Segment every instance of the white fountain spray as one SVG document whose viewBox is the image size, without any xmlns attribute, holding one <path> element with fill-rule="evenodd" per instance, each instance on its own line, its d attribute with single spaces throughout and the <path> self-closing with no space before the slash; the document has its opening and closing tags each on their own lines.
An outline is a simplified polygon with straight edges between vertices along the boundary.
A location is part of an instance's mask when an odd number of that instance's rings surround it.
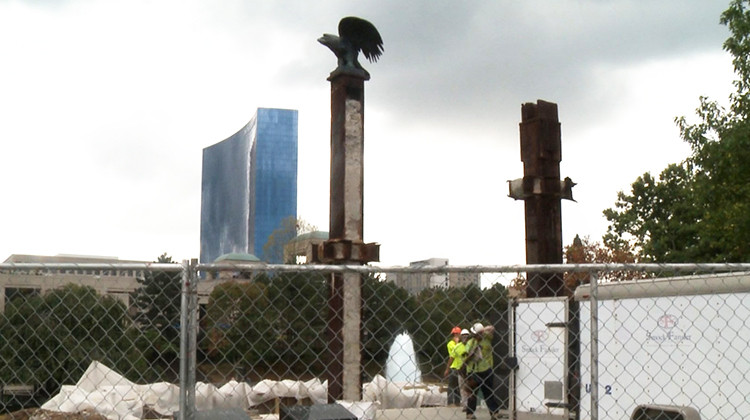
<svg viewBox="0 0 750 420">
<path fill-rule="evenodd" d="M 416 383 L 421 383 L 421 373 L 418 367 L 417 361 L 412 339 L 407 333 L 404 332 L 396 336 L 390 348 L 386 365 L 386 369 L 385 376 L 388 381 L 393 382 Z"/>
</svg>

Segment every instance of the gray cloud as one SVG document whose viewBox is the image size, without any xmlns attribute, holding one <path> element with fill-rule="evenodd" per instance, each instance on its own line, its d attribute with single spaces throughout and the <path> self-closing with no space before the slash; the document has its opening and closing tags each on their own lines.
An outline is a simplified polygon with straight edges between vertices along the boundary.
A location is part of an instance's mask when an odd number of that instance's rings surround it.
<svg viewBox="0 0 750 420">
<path fill-rule="evenodd" d="M 607 84 L 595 70 L 602 68 L 619 68 L 654 59 L 720 49 L 728 31 L 717 22 L 725 6 L 712 2 L 702 2 L 689 8 L 679 1 L 664 2 L 630 1 L 579 1 L 553 2 L 537 0 L 516 2 L 382 2 L 375 9 L 359 11 L 378 26 L 385 41 L 385 54 L 380 63 L 366 64 L 378 84 L 378 91 L 371 89 L 368 97 L 375 102 L 381 101 L 383 107 L 397 118 L 464 121 L 468 124 L 490 124 L 501 115 L 517 116 L 520 103 L 545 98 L 590 115 L 606 111 L 599 100 L 607 95 L 600 92 Z M 297 30 L 310 32 L 314 37 L 319 32 L 334 30 L 338 16 L 316 12 Z M 319 29 L 312 24 L 322 24 L 325 18 L 329 21 Z M 293 83 L 294 72 L 288 72 L 288 80 Z M 322 62 L 317 54 L 315 64 Z"/>
<path fill-rule="evenodd" d="M 565 174 L 574 174 L 582 204 L 574 204 L 581 223 L 566 219 L 565 227 L 583 235 L 623 183 L 650 168 L 636 152 L 613 164 L 613 149 L 624 155 L 636 141 L 667 144 L 675 139 L 654 139 L 653 127 L 636 128 L 619 117 L 643 118 L 632 99 L 661 101 L 623 85 L 630 69 L 719 50 L 728 32 L 717 22 L 726 5 L 712 0 L 703 2 L 627 0 L 503 0 L 488 2 L 426 0 L 249 2 L 242 0 L 216 2 L 140 1 L 111 3 L 82 0 L 13 3 L 18 16 L 10 17 L 8 3 L 0 1 L 0 38 L 22 40 L 23 44 L 8 44 L 0 104 L 5 123 L 0 127 L 3 155 L 11 157 L 0 172 L 9 179 L 22 173 L 25 185 L 5 192 L 17 202 L 33 202 L 29 208 L 9 207 L 6 219 L 16 221 L 43 207 L 49 190 L 55 204 L 68 197 L 48 185 L 75 186 L 77 193 L 92 196 L 96 211 L 76 208 L 76 201 L 65 202 L 49 229 L 86 224 L 77 214 L 118 214 L 116 226 L 110 223 L 112 245 L 94 231 L 88 234 L 95 253 L 120 254 L 124 241 L 116 235 L 149 230 L 167 217 L 173 227 L 151 235 L 162 239 L 148 255 L 151 259 L 166 249 L 177 257 L 195 257 L 197 231 L 177 233 L 175 226 L 197 228 L 200 191 L 200 150 L 242 128 L 257 107 L 300 108 L 300 207 L 301 214 L 324 213 L 316 223 L 325 228 L 327 204 L 328 73 L 337 65 L 334 56 L 315 40 L 324 32 L 336 32 L 339 19 L 352 14 L 376 24 L 385 41 L 385 54 L 378 63 L 363 63 L 373 76 L 367 87 L 368 173 L 368 205 L 380 207 L 367 215 L 368 235 L 385 244 L 384 255 L 406 242 L 414 255 L 397 254 L 386 262 L 423 258 L 418 238 L 402 239 L 413 227 L 392 223 L 406 208 L 428 227 L 444 225 L 447 216 L 466 211 L 472 220 L 507 220 L 518 215 L 522 206 L 504 197 L 504 180 L 522 174 L 518 154 L 518 127 L 521 103 L 542 98 L 559 103 L 564 138 Z M 446 238 L 443 253 L 454 262 L 516 262 L 523 257 L 510 252 L 510 261 L 468 261 L 489 251 L 482 237 L 509 236 L 507 223 L 487 223 L 486 228 L 467 231 L 457 224 L 445 227 L 462 238 Z M 8 247 L 29 247 L 4 252 L 34 252 L 43 243 L 59 252 L 69 252 L 69 234 L 32 241 L 6 224 Z M 430 198 L 438 196 L 459 207 L 436 209 Z M 144 240 L 135 239 L 131 251 L 144 253 Z M 652 152 L 648 165 L 660 165 L 665 158 Z M 116 198 L 97 198 L 101 191 L 114 191 Z M 481 250 L 452 245 L 476 242 Z"/>
</svg>

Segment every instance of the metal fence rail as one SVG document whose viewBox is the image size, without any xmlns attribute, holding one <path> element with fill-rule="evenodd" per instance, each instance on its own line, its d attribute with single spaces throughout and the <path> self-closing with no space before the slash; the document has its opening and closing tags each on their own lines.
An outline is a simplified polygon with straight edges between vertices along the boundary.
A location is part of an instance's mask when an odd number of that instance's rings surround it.
<svg viewBox="0 0 750 420">
<path fill-rule="evenodd" d="M 188 260 L 181 264 L 0 264 L 0 358 L 0 414 L 30 407 L 72 413 L 92 410 L 110 418 L 193 418 L 200 410 L 239 409 L 254 417 L 274 416 L 287 405 L 326 403 L 332 372 L 329 297 L 332 273 L 356 273 L 361 281 L 361 331 L 359 343 L 360 401 L 347 402 L 349 409 L 363 418 L 467 418 L 458 401 L 449 400 L 448 344 L 454 326 L 469 330 L 476 322 L 492 327 L 492 395 L 481 395 L 475 417 L 489 419 L 496 402 L 496 417 L 541 418 L 624 419 L 640 404 L 691 406 L 704 418 L 742 418 L 750 416 L 750 405 L 745 398 L 750 382 L 750 357 L 746 357 L 750 332 L 750 264 L 588 265 L 392 267 L 288 265 L 200 265 Z M 537 277 L 562 279 L 563 297 L 535 297 L 525 286 Z"/>
</svg>

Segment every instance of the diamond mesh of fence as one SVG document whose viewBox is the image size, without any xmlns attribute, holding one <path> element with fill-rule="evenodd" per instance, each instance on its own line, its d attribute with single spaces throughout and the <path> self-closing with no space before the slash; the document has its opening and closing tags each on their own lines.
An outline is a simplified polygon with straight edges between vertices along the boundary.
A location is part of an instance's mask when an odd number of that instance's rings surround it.
<svg viewBox="0 0 750 420">
<path fill-rule="evenodd" d="M 0 319 L 0 384 L 1 390 L 0 413 L 13 412 L 26 407 L 39 407 L 49 402 L 55 411 L 74 412 L 102 409 L 103 414 L 115 413 L 97 402 L 108 400 L 127 400 L 124 396 L 143 384 L 161 383 L 177 383 L 179 375 L 181 291 L 179 279 L 183 273 L 180 265 L 135 265 L 103 266 L 84 264 L 45 265 L 41 264 L 3 264 L 0 270 L 0 308 L 2 312 Z M 93 391 L 100 385 L 110 386 L 109 391 L 97 390 L 98 396 L 89 398 L 71 393 L 72 386 Z M 133 405 L 133 415 L 140 415 Z"/>
<path fill-rule="evenodd" d="M 266 418 L 284 414 L 284 407 L 327 404 L 336 400 L 336 385 L 355 397 L 339 402 L 359 418 L 538 418 L 625 419 L 635 413 L 642 418 L 655 418 L 680 409 L 686 417 L 695 411 L 703 418 L 743 418 L 750 415 L 750 356 L 746 356 L 750 334 L 750 265 L 594 265 L 427 267 L 203 265 L 184 264 L 0 264 L 0 357 L 0 415 L 31 407 L 59 413 L 95 413 L 112 419 L 193 418 L 196 413 L 236 408 L 251 417 Z M 337 297 L 343 284 L 356 284 L 354 303 Z M 345 336 L 354 327 L 355 340 Z"/>
</svg>

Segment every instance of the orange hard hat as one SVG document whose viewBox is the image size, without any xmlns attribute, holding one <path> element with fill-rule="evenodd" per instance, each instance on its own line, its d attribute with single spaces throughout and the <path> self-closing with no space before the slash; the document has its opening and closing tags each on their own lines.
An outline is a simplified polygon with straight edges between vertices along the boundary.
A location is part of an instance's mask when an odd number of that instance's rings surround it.
<svg viewBox="0 0 750 420">
<path fill-rule="evenodd" d="M 461 332 L 461 328 L 458 326 L 456 326 L 452 328 L 451 333 L 454 334 L 460 334 Z"/>
</svg>

